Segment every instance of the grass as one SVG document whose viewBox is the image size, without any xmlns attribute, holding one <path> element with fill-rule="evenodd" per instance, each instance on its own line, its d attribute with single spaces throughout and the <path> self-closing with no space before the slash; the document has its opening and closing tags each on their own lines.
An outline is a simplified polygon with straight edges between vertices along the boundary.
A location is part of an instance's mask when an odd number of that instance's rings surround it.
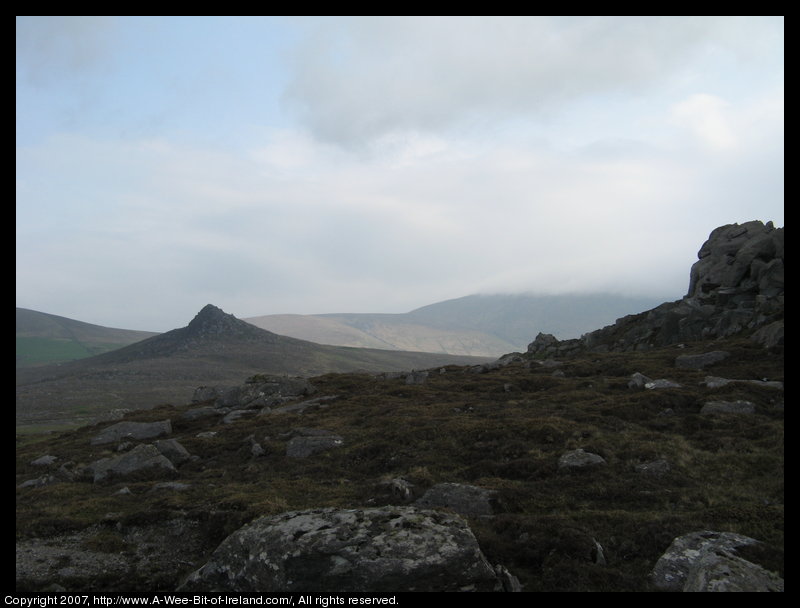
<svg viewBox="0 0 800 608">
<path fill-rule="evenodd" d="M 743 339 L 634 353 L 589 354 L 562 363 L 563 378 L 535 362 L 525 361 L 483 374 L 469 372 L 469 368 L 448 367 L 445 374 L 431 373 L 425 385 L 406 385 L 402 379 L 384 380 L 368 374 L 329 374 L 312 379 L 318 395 L 339 395 L 323 407 L 301 414 L 266 415 L 226 425 L 215 419 L 188 421 L 179 418 L 186 406 L 162 406 L 129 414 L 128 420 L 172 420 L 174 435 L 198 460 L 182 465 L 174 479 L 191 485 L 186 491 L 153 491 L 155 480 L 143 476 L 97 485 L 84 481 L 17 490 L 17 539 L 84 529 L 100 521 L 115 521 L 114 533 L 96 536 L 93 547 L 127 551 L 126 526 L 149 524 L 178 516 L 207 522 L 206 553 L 235 528 L 258 516 L 314 507 L 361 507 L 393 503 L 380 483 L 399 476 L 414 484 L 418 494 L 438 482 L 462 482 L 496 490 L 501 507 L 497 516 L 469 520 L 483 550 L 492 563 L 501 563 L 522 580 L 525 591 L 649 591 L 648 572 L 675 536 L 702 529 L 738 532 L 761 540 L 774 549 L 770 563 L 781 571 L 784 536 L 783 391 L 752 384 L 734 384 L 711 390 L 699 384 L 707 374 L 735 378 L 783 380 L 783 351 L 766 352 Z M 39 438 L 17 436 L 17 484 L 44 473 L 29 462 L 48 452 L 74 468 L 112 454 L 113 447 L 90 446 L 88 439 L 106 424 Z M 285 447 L 292 430 L 299 427 L 327 429 L 344 437 L 343 446 L 305 459 L 286 459 Z M 565 472 L 558 468 L 558 456 L 576 447 L 602 455 L 608 465 L 587 471 Z M 705 371 L 675 368 L 677 354 L 727 349 L 732 356 Z M 699 415 L 704 401 L 746 399 L 756 404 L 755 415 Z M 627 381 L 633 372 L 680 382 L 683 388 L 650 391 L 628 389 Z M 644 475 L 636 466 L 659 459 L 669 462 L 669 470 L 660 475 Z M 264 456 L 252 457 L 251 437 L 265 449 Z M 607 564 L 597 564 L 597 543 L 601 545 Z M 208 430 L 218 431 L 214 438 L 196 437 Z M 129 497 L 114 494 L 123 486 L 131 490 Z M 192 555 L 197 566 L 205 553 Z"/>
</svg>

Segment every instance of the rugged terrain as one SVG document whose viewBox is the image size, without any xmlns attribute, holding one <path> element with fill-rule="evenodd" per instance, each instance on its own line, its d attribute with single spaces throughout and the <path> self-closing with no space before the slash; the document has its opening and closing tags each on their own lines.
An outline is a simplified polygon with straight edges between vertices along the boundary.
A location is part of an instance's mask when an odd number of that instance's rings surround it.
<svg viewBox="0 0 800 608">
<path fill-rule="evenodd" d="M 65 427 L 117 416 L 127 410 L 150 407 L 164 403 L 184 403 L 198 385 L 235 383 L 254 373 L 311 376 L 328 372 L 363 371 L 399 371 L 440 365 L 486 362 L 487 357 L 475 357 L 327 346 L 277 335 L 244 322 L 212 305 L 206 305 L 186 327 L 173 330 L 100 355 L 54 365 L 17 369 L 16 426 L 35 431 Z"/>
<path fill-rule="evenodd" d="M 783 229 L 753 222 L 719 227 L 701 249 L 686 298 L 625 319 L 575 341 L 539 334 L 526 351 L 478 365 L 449 365 L 402 373 L 337 373 L 298 379 L 261 373 L 230 383 L 207 382 L 185 400 L 128 413 L 122 422 L 105 422 L 66 433 L 17 437 L 17 591 L 68 590 L 72 591 L 211 590 L 311 591 L 486 590 L 525 591 L 784 590 L 784 452 Z"/>
</svg>

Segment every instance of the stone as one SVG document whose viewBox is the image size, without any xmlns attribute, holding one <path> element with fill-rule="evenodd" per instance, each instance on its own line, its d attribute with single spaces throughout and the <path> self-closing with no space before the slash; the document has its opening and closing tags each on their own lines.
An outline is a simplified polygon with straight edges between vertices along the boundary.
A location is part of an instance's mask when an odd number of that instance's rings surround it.
<svg viewBox="0 0 800 608">
<path fill-rule="evenodd" d="M 603 466 L 607 464 L 606 460 L 597 454 L 585 451 L 581 448 L 563 454 L 559 459 L 558 464 L 558 469 L 580 469 L 598 466 Z"/>
<path fill-rule="evenodd" d="M 411 502 L 414 498 L 414 484 L 413 484 L 402 478 L 394 478 L 390 480 L 382 482 L 378 485 L 387 490 L 394 499 L 406 503 Z"/>
<path fill-rule="evenodd" d="M 230 592 L 385 593 L 404 591 L 485 591 L 502 590 L 502 585 L 464 520 L 457 515 L 408 507 L 386 507 L 369 509 L 320 509 L 290 512 L 258 519 L 235 532 L 222 542 L 205 565 L 191 574 L 177 589 L 181 592 Z"/>
<path fill-rule="evenodd" d="M 644 389 L 646 385 L 652 381 L 652 379 L 640 373 L 636 372 L 637 373 L 632 374 L 631 378 L 628 383 L 628 388 L 635 389 Z"/>
<path fill-rule="evenodd" d="M 719 388 L 731 383 L 746 383 L 758 386 L 780 390 L 784 390 L 784 386 L 783 382 L 775 381 L 748 379 L 729 379 L 720 377 L 706 376 L 701 384 L 703 384 L 708 388 Z"/>
<path fill-rule="evenodd" d="M 770 572 L 760 566 L 735 555 L 722 551 L 718 553 L 712 552 L 706 553 L 689 572 L 683 590 L 685 592 L 784 592 L 784 581 L 776 573 Z"/>
<path fill-rule="evenodd" d="M 131 474 L 146 471 L 156 474 L 171 473 L 177 471 L 171 461 L 167 458 L 152 444 L 140 444 L 125 454 L 112 458 L 104 458 L 93 463 L 88 467 L 95 483 L 105 481 L 112 477 L 119 476 L 123 477 Z"/>
<path fill-rule="evenodd" d="M 276 376 L 264 374 L 257 374 L 246 379 L 243 385 L 215 387 L 201 386 L 195 390 L 192 399 L 192 403 L 205 403 L 213 401 L 214 407 L 221 408 L 244 409 L 258 409 L 282 404 L 291 399 L 303 396 L 308 396 L 316 392 L 315 388 L 307 379 L 284 376 Z"/>
<path fill-rule="evenodd" d="M 651 390 L 655 389 L 676 388 L 681 388 L 680 384 L 670 380 L 666 379 L 659 379 L 648 382 L 644 385 L 645 389 Z"/>
<path fill-rule="evenodd" d="M 231 424 L 241 419 L 255 416 L 259 413 L 257 410 L 243 409 L 234 409 L 225 415 L 222 420 L 224 424 Z"/>
<path fill-rule="evenodd" d="M 490 516 L 494 514 L 497 503 L 496 492 L 475 486 L 455 483 L 440 483 L 427 490 L 414 504 L 421 508 L 446 508 L 465 516 Z"/>
<path fill-rule="evenodd" d="M 30 464 L 36 466 L 49 466 L 53 464 L 57 461 L 57 457 L 50 455 L 45 455 L 30 462 Z"/>
<path fill-rule="evenodd" d="M 737 554 L 747 547 L 757 547 L 764 544 L 752 538 L 729 532 L 701 531 L 684 535 L 675 539 L 656 563 L 650 575 L 651 580 L 657 589 L 668 591 L 783 591 L 783 581 L 775 574 L 767 571 L 761 566 L 749 561 Z"/>
<path fill-rule="evenodd" d="M 194 420 L 211 417 L 216 417 L 222 414 L 220 409 L 212 407 L 196 407 L 198 408 L 193 408 L 186 411 L 180 417 L 185 420 Z"/>
<path fill-rule="evenodd" d="M 341 436 L 326 431 L 321 432 L 316 429 L 314 434 L 305 433 L 300 436 L 294 437 L 287 442 L 286 451 L 286 456 L 290 458 L 306 458 L 314 454 L 342 446 L 344 442 Z"/>
<path fill-rule="evenodd" d="M 771 348 L 784 345 L 784 320 L 779 320 L 764 326 L 759 329 L 751 335 L 751 340 L 756 342 L 767 348 Z"/>
<path fill-rule="evenodd" d="M 93 437 L 90 441 L 91 445 L 101 445 L 116 442 L 122 440 L 143 440 L 171 434 L 172 430 L 170 419 L 156 422 L 139 422 L 125 421 L 114 424 L 108 427 Z"/>
<path fill-rule="evenodd" d="M 173 439 L 155 441 L 154 444 L 158 451 L 172 462 L 176 467 L 187 461 L 191 460 L 192 457 L 183 445 L 174 439 Z"/>
<path fill-rule="evenodd" d="M 677 357 L 675 361 L 676 366 L 681 368 L 696 369 L 702 369 L 721 361 L 729 357 L 730 353 L 723 351 L 713 351 L 711 352 L 695 355 L 682 355 Z"/>
<path fill-rule="evenodd" d="M 735 401 L 714 401 L 705 403 L 700 410 L 700 414 L 730 413 L 735 414 L 751 414 L 755 413 L 755 404 L 751 402 L 742 400 Z"/>
<path fill-rule="evenodd" d="M 45 475 L 38 478 L 28 480 L 22 483 L 16 487 L 21 488 L 41 487 L 55 483 L 58 481 L 56 477 L 52 475 Z"/>
<path fill-rule="evenodd" d="M 406 384 L 410 385 L 415 384 L 417 385 L 426 383 L 429 375 L 428 371 L 413 371 L 407 375 L 405 380 Z"/>
</svg>

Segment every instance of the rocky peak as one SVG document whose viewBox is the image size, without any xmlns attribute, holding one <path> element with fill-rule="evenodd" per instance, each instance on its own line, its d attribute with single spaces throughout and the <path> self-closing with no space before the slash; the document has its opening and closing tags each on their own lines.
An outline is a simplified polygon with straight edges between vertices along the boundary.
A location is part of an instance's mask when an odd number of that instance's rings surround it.
<svg viewBox="0 0 800 608">
<path fill-rule="evenodd" d="M 714 230 L 698 252 L 698 260 L 691 268 L 689 289 L 686 297 L 693 297 L 705 301 L 714 301 L 720 296 L 755 294 L 773 297 L 783 293 L 784 253 L 784 230 L 773 226 L 772 222 L 751 221 L 743 224 L 733 224 L 722 226 Z"/>
<path fill-rule="evenodd" d="M 698 261 L 691 267 L 688 293 L 679 301 L 663 304 L 651 310 L 618 319 L 615 324 L 586 334 L 579 339 L 559 341 L 547 334 L 540 334 L 528 347 L 528 353 L 541 356 L 564 356 L 584 350 L 639 350 L 683 342 L 727 337 L 745 330 L 760 328 L 752 337 L 766 347 L 783 345 L 784 291 L 784 228 L 775 228 L 772 222 L 751 221 L 740 224 L 728 224 L 714 229 L 698 252 Z"/>
<path fill-rule="evenodd" d="M 221 336 L 243 336 L 261 332 L 258 328 L 238 319 L 234 315 L 226 313 L 219 308 L 211 304 L 207 304 L 193 319 L 186 328 L 186 333 L 193 338 L 207 338 Z"/>
</svg>

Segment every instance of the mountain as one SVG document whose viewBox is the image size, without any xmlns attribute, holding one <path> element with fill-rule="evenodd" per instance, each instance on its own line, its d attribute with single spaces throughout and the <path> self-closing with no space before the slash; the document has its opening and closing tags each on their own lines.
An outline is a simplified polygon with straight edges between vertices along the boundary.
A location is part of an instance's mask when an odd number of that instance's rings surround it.
<svg viewBox="0 0 800 608">
<path fill-rule="evenodd" d="M 117 392 L 159 383 L 203 380 L 204 388 L 178 402 L 129 411 L 121 422 L 103 422 L 62 433 L 16 438 L 16 592 L 128 593 L 269 590 L 276 593 L 303 592 L 387 594 L 410 590 L 583 591 L 783 591 L 785 574 L 784 274 L 783 229 L 757 221 L 718 227 L 700 249 L 686 295 L 577 338 L 561 340 L 541 331 L 528 349 L 482 365 L 448 366 L 432 373 L 388 374 L 336 373 L 301 379 L 242 373 L 228 386 L 207 386 L 226 374 L 226 362 L 255 354 L 283 352 L 289 361 L 303 360 L 303 353 L 347 352 L 265 333 L 209 305 L 188 326 L 91 359 L 48 368 L 52 375 L 67 367 L 83 396 L 69 407 L 86 403 L 92 386 L 107 406 L 113 379 Z M 69 393 L 39 373 L 48 405 L 60 404 Z"/>
<path fill-rule="evenodd" d="M 158 334 L 151 332 L 104 327 L 59 316 L 17 307 L 16 312 L 16 367 L 55 363 L 93 356 L 131 344 Z"/>
<path fill-rule="evenodd" d="M 62 364 L 17 369 L 17 425 L 59 425 L 67 421 L 88 421 L 111 412 L 153 406 L 164 402 L 185 403 L 199 385 L 238 383 L 243 377 L 259 373 L 298 376 L 310 376 L 333 372 L 360 371 L 379 372 L 418 369 L 455 364 L 472 364 L 486 361 L 488 357 L 469 357 L 439 354 L 327 346 L 278 335 L 256 327 L 209 304 L 202 309 L 186 327 L 169 331 L 103 354 Z"/>
<path fill-rule="evenodd" d="M 493 294 L 489 295 L 472 295 L 428 305 L 403 314 L 371 314 L 349 313 L 310 315 L 267 315 L 244 319 L 256 326 L 284 335 L 324 344 L 498 357 L 505 353 L 524 350 L 531 336 L 545 329 L 560 338 L 576 337 L 621 317 L 659 304 L 661 300 L 604 294 L 539 295 L 531 294 Z"/>
</svg>

